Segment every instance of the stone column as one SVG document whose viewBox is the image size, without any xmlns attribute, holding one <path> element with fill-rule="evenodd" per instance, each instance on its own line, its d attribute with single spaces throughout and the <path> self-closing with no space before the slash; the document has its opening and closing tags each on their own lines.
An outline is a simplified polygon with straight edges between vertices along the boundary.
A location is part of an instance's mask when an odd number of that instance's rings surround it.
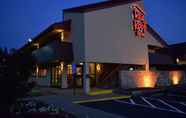
<svg viewBox="0 0 186 118">
<path fill-rule="evenodd" d="M 61 80 L 61 88 L 67 88 L 68 87 L 67 78 L 67 65 L 64 64 L 63 67 L 62 75 Z"/>
<path fill-rule="evenodd" d="M 90 90 L 90 78 L 88 77 L 89 75 L 89 64 L 88 63 L 84 63 L 83 68 L 83 89 L 85 94 L 89 94 Z"/>
</svg>

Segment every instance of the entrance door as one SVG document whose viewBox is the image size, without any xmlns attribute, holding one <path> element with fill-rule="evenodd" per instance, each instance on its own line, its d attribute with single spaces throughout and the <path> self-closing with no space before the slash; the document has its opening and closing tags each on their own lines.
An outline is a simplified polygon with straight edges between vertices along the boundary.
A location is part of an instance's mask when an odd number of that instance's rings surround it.
<svg viewBox="0 0 186 118">
<path fill-rule="evenodd" d="M 57 87 L 57 88 L 61 87 L 61 80 L 62 74 L 60 66 L 53 66 L 51 72 L 52 75 L 51 84 L 52 87 Z"/>
<path fill-rule="evenodd" d="M 83 66 L 81 65 L 77 65 L 76 72 L 77 75 L 75 79 L 76 83 L 76 87 L 82 88 L 83 86 Z"/>
</svg>

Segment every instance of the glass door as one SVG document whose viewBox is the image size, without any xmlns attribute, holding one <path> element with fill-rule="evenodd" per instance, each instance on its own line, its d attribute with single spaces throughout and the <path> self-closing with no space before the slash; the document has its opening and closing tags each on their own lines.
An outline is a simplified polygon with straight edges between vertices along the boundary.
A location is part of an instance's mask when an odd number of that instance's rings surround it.
<svg viewBox="0 0 186 118">
<path fill-rule="evenodd" d="M 60 66 L 53 66 L 51 72 L 52 75 L 51 84 L 52 87 L 57 87 L 57 88 L 61 87 L 61 80 L 62 74 Z"/>
<path fill-rule="evenodd" d="M 79 65 L 77 65 L 76 70 L 76 78 L 75 79 L 76 83 L 76 87 L 81 88 L 83 87 L 83 66 Z"/>
</svg>

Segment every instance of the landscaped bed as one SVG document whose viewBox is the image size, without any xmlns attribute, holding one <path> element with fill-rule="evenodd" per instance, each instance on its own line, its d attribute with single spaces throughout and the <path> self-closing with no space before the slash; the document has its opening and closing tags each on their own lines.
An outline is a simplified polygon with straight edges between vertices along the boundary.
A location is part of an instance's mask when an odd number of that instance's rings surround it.
<svg viewBox="0 0 186 118">
<path fill-rule="evenodd" d="M 11 114 L 6 114 L 10 116 L 8 117 L 15 118 L 77 118 L 74 115 L 66 112 L 61 108 L 59 108 L 51 104 L 51 105 L 45 103 L 41 101 L 35 100 L 19 100 L 21 101 L 17 101 L 17 103 L 12 107 Z"/>
</svg>

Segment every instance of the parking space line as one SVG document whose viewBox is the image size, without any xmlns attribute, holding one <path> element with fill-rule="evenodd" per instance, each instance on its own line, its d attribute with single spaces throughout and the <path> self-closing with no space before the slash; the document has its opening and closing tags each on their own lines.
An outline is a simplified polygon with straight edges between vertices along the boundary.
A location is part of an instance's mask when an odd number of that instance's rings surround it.
<svg viewBox="0 0 186 118">
<path fill-rule="evenodd" d="M 149 105 L 154 108 L 158 108 L 156 106 L 152 104 L 147 100 L 143 97 L 140 98 L 147 103 Z"/>
<path fill-rule="evenodd" d="M 184 112 L 169 104 L 160 99 L 158 99 L 159 101 L 165 105 L 169 106 L 171 108 L 180 113 L 184 113 Z"/>
<path fill-rule="evenodd" d="M 132 104 L 136 104 L 133 99 L 129 98 L 131 99 L 129 99 Z"/>
<path fill-rule="evenodd" d="M 180 102 L 181 105 L 186 106 L 186 103 L 182 102 Z"/>
<path fill-rule="evenodd" d="M 159 107 L 154 108 L 146 105 L 136 104 L 134 104 L 127 102 L 119 100 L 113 100 L 116 102 L 126 104 L 138 106 L 147 108 L 160 110 L 163 111 L 168 111 L 176 113 L 181 113 L 176 111 L 175 110 L 171 110 L 162 108 L 157 108 Z M 184 112 L 184 114 L 185 114 L 185 113 Z"/>
<path fill-rule="evenodd" d="M 113 100 L 116 102 L 128 104 L 132 104 L 131 103 L 119 100 Z"/>
</svg>

